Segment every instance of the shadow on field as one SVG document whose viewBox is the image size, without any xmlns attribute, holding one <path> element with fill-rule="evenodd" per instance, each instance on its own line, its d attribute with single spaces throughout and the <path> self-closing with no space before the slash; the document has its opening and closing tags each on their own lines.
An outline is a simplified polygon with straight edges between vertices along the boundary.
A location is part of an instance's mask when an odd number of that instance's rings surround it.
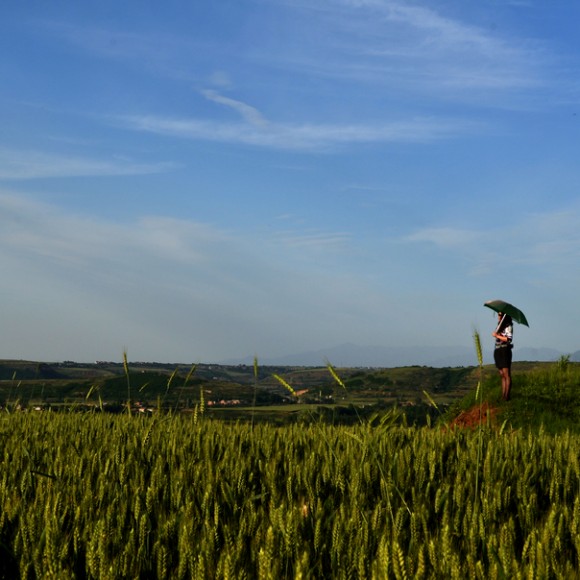
<svg viewBox="0 0 580 580">
<path fill-rule="evenodd" d="M 17 561 L 13 553 L 4 543 L 0 541 L 0 579 L 15 579 L 20 577 L 19 570 Z"/>
</svg>

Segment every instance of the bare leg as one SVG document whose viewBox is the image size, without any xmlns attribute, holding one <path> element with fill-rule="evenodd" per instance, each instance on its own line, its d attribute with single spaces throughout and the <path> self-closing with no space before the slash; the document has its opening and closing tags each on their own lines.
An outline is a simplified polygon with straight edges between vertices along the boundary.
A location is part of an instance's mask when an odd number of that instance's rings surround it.
<svg viewBox="0 0 580 580">
<path fill-rule="evenodd" d="M 503 400 L 508 401 L 510 400 L 511 384 L 511 370 L 509 367 L 507 368 L 498 369 L 501 377 L 502 389 L 502 396 Z"/>
</svg>

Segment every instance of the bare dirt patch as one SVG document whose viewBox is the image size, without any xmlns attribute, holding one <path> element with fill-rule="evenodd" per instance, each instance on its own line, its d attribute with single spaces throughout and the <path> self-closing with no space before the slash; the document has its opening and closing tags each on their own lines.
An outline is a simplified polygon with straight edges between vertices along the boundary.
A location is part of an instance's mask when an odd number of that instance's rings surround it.
<svg viewBox="0 0 580 580">
<path fill-rule="evenodd" d="M 490 406 L 486 401 L 481 406 L 477 405 L 466 411 L 462 411 L 449 425 L 452 429 L 453 427 L 464 428 L 469 428 L 473 429 L 481 425 L 487 425 L 489 420 L 490 425 L 495 425 L 498 408 Z"/>
</svg>

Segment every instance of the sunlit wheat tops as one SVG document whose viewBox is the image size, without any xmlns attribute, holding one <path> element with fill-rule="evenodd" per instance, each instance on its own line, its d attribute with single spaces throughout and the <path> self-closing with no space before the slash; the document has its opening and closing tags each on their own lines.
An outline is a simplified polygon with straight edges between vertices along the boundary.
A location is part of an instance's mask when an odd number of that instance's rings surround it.
<svg viewBox="0 0 580 580">
<path fill-rule="evenodd" d="M 167 394 L 174 380 L 177 375 L 179 369 L 176 367 L 170 376 L 169 376 L 166 387 L 166 392 Z"/>
<path fill-rule="evenodd" d="M 349 428 L 322 424 L 277 426 L 224 423 L 209 419 L 193 423 L 187 416 L 176 415 L 169 421 L 143 418 L 129 421 L 111 415 L 63 413 L 13 413 L 0 416 L 0 578 L 140 578 L 181 579 L 272 578 L 395 579 L 580 578 L 580 437 L 569 434 L 529 436 L 517 431 L 508 437 L 488 431 L 481 440 L 471 432 L 407 428 L 392 424 L 387 431 L 360 424 Z M 476 507 L 473 495 L 479 451 L 482 474 Z"/>
<path fill-rule="evenodd" d="M 127 349 L 125 348 L 123 351 L 123 366 L 125 375 L 129 375 L 128 357 L 127 353 Z"/>
<path fill-rule="evenodd" d="M 346 387 L 344 383 L 332 365 L 327 360 L 327 368 L 335 382 L 341 387 L 345 389 L 346 389 Z"/>
<path fill-rule="evenodd" d="M 127 350 L 126 347 L 123 351 L 123 366 L 127 384 L 127 409 L 130 414 L 131 411 L 131 388 L 129 368 L 127 354 Z"/>
<path fill-rule="evenodd" d="M 518 430 L 506 434 L 480 424 L 478 432 L 402 426 L 396 409 L 364 419 L 351 426 L 305 421 L 298 414 L 283 425 L 252 421 L 220 422 L 207 413 L 202 383 L 194 412 L 127 418 L 99 412 L 2 413 L 0 421 L 0 578 L 55 578 L 264 579 L 330 578 L 340 580 L 420 579 L 580 578 L 580 436 L 567 431 L 555 436 Z M 576 397 L 578 379 L 568 363 L 545 377 L 564 394 L 569 381 Z M 177 371 L 168 378 L 166 391 L 179 389 Z M 347 389 L 334 367 L 326 365 L 337 386 Z M 277 374 L 273 378 L 294 396 L 292 384 Z M 260 385 L 257 357 L 254 361 L 254 394 Z M 481 344 L 476 331 L 473 338 L 481 361 Z M 125 351 L 122 364 L 129 380 L 129 367 Z M 425 389 L 424 394 L 434 407 L 435 402 Z M 481 408 L 481 380 L 477 390 Z"/>
<path fill-rule="evenodd" d="M 252 429 L 253 429 L 255 414 L 255 410 L 257 398 L 258 383 L 259 375 L 258 358 L 255 354 L 253 361 L 253 375 L 254 379 L 253 392 L 252 411 L 251 415 Z"/>
<path fill-rule="evenodd" d="M 277 381 L 293 395 L 296 396 L 296 392 L 290 384 L 277 374 L 272 374 L 273 378 Z"/>
<path fill-rule="evenodd" d="M 190 369 L 187 375 L 186 376 L 184 383 L 184 387 L 188 384 L 191 378 L 195 372 L 197 368 L 197 364 L 193 364 Z"/>
<path fill-rule="evenodd" d="M 477 456 L 475 467 L 474 503 L 474 506 L 478 506 L 480 497 L 479 493 L 480 479 L 480 468 L 481 462 L 483 441 L 482 420 L 482 394 L 483 356 L 480 336 L 478 331 L 474 330 L 473 335 L 479 366 L 479 379 L 477 384 L 476 397 L 476 402 L 479 397 L 479 410 L 478 433 Z"/>
<path fill-rule="evenodd" d="M 482 367 L 483 365 L 483 354 L 480 336 L 478 331 L 474 329 L 473 334 L 476 351 L 479 366 Z"/>
</svg>

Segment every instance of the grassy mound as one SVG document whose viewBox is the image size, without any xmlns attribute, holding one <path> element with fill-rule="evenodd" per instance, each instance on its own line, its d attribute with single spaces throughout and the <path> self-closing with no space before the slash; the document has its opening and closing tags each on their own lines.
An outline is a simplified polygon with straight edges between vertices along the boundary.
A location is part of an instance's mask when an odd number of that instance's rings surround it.
<svg viewBox="0 0 580 580">
<path fill-rule="evenodd" d="M 486 422 L 488 413 L 493 416 L 495 424 L 505 428 L 535 431 L 541 429 L 547 433 L 580 432 L 580 363 L 571 363 L 568 357 L 562 357 L 559 361 L 549 365 L 537 365 L 529 363 L 514 363 L 512 370 L 512 385 L 511 400 L 505 403 L 501 398 L 500 378 L 494 366 L 482 367 L 479 389 L 475 389 L 455 404 L 441 418 L 447 425 L 470 413 L 474 414 L 480 406 L 489 411 L 482 414 Z"/>
</svg>

